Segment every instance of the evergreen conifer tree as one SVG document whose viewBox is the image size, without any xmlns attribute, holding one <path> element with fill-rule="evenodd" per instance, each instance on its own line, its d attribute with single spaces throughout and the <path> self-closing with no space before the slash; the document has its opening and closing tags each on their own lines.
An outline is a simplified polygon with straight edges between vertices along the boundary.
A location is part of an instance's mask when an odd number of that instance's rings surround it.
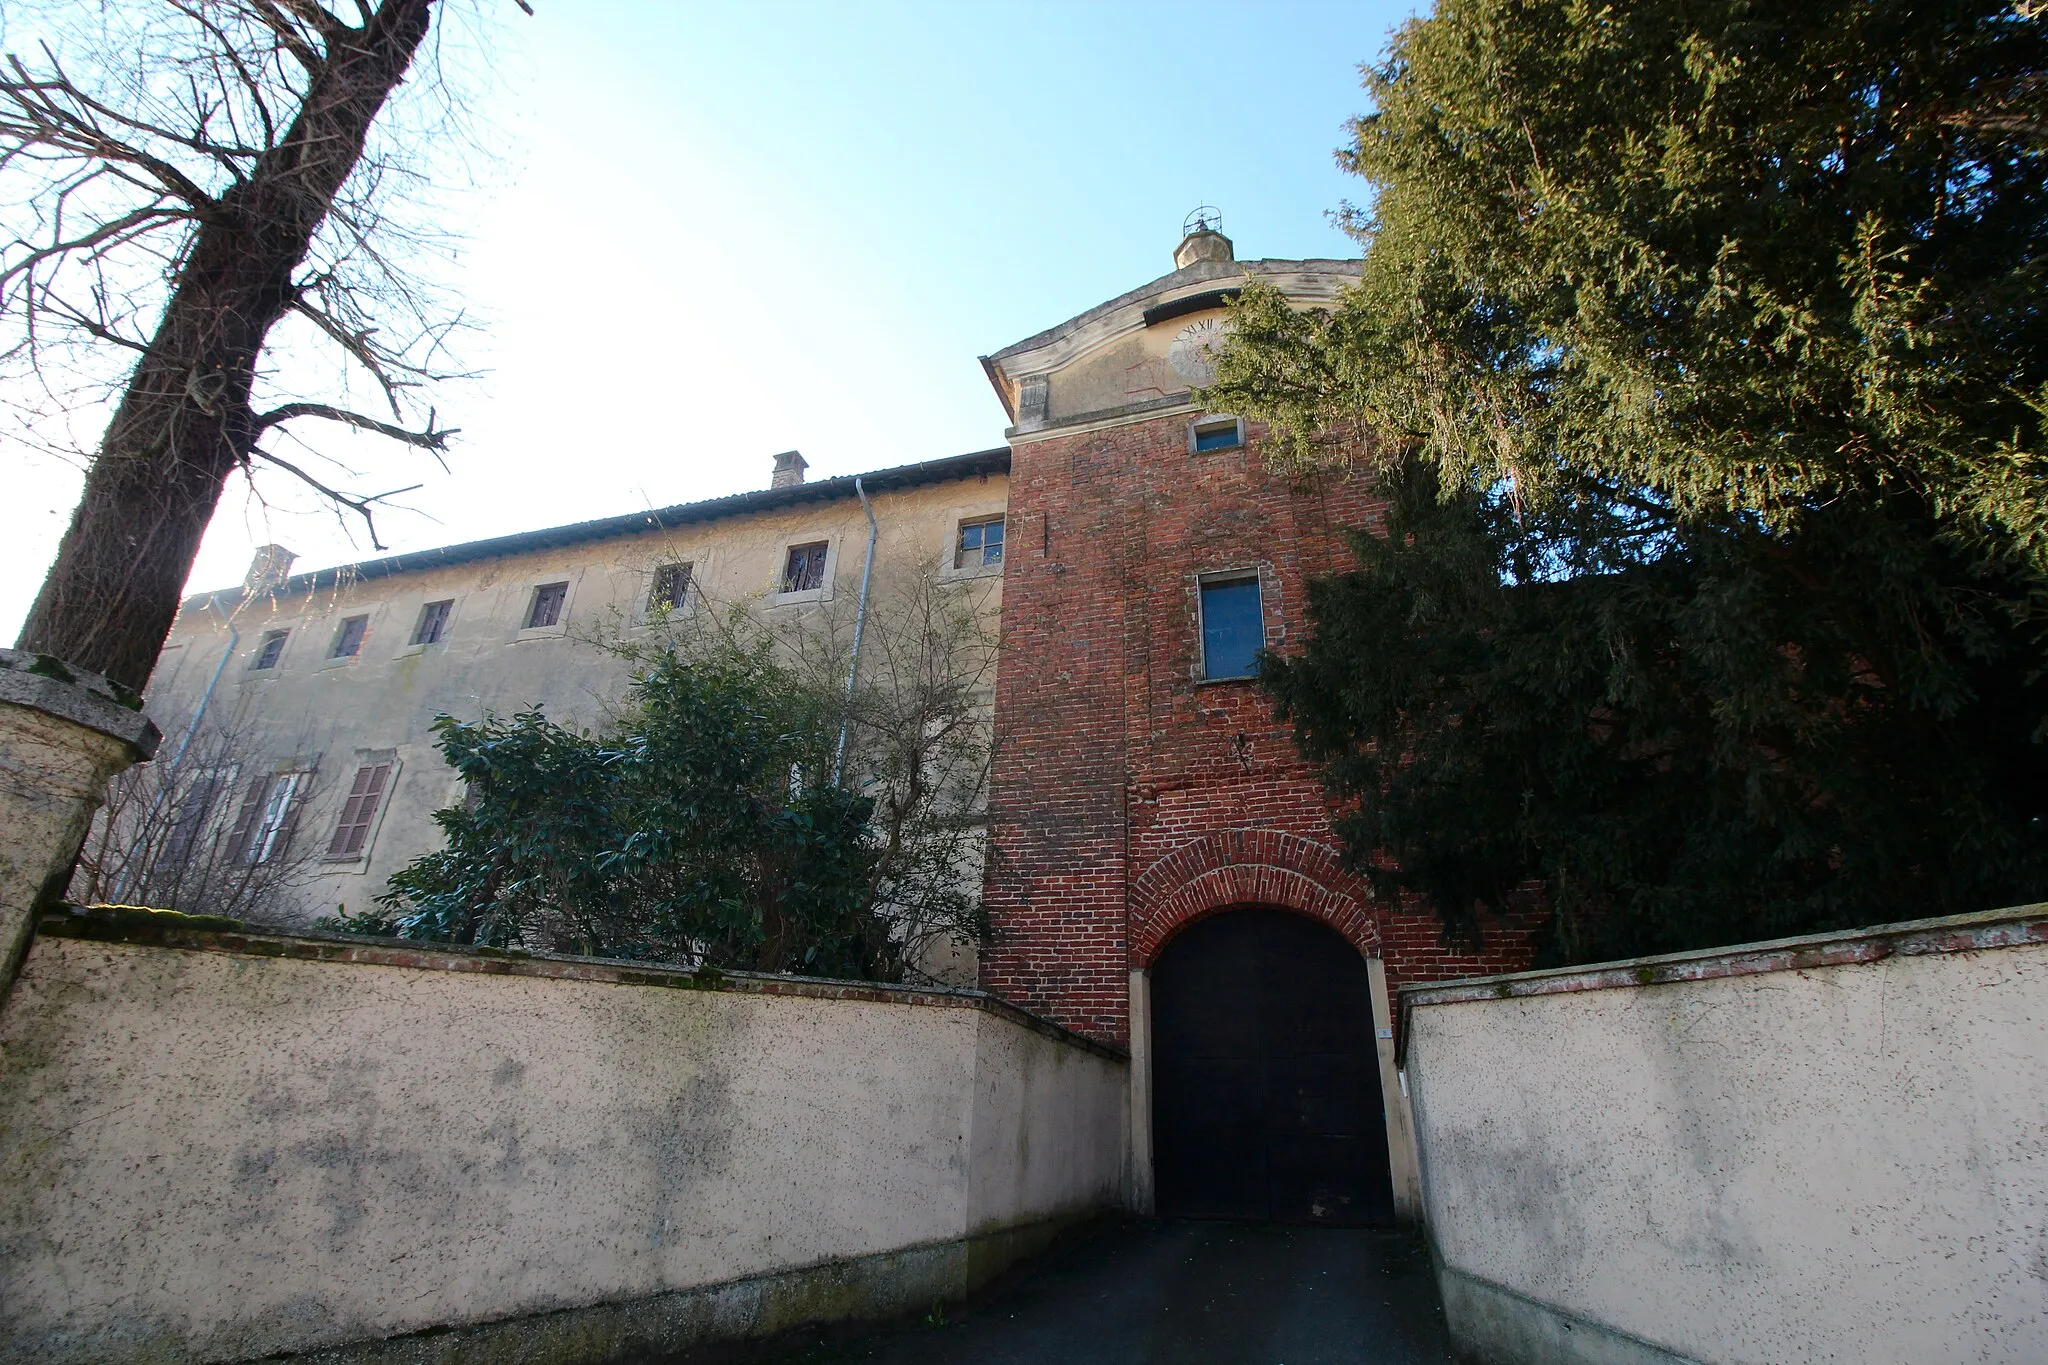
<svg viewBox="0 0 2048 1365">
<path fill-rule="evenodd" d="M 2033 5 L 1823 1 L 1787 10 L 1731 1 L 1606 7 L 1556 0 L 1442 0 L 1365 73 L 1372 104 L 1343 159 L 1375 192 L 1347 221 L 1366 246 L 1363 279 L 1333 310 L 1296 311 L 1270 290 L 1247 289 L 1207 401 L 1274 422 L 1270 456 L 1307 477 L 1365 435 L 1393 503 L 1386 525 L 1358 538 L 1363 570 L 1315 588 L 1307 654 L 1268 669 L 1270 684 L 1339 795 L 1356 800 L 1342 833 L 1380 882 L 1428 893 L 1455 934 L 1475 932 L 1478 911 L 1539 890 L 1554 913 L 1544 959 L 1575 961 L 1974 909 L 2048 893 L 2048 465 L 2042 425 L 2048 410 L 2048 182 L 2048 42 Z"/>
</svg>

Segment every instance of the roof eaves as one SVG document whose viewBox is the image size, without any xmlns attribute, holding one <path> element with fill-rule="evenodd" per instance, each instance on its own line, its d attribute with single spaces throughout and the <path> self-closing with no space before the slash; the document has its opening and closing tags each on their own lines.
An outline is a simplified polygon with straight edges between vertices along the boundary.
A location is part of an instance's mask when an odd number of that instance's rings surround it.
<svg viewBox="0 0 2048 1365">
<path fill-rule="evenodd" d="M 291 596 L 355 581 L 437 569 L 476 560 L 640 534 L 809 503 L 854 498 L 856 479 L 871 493 L 1008 471 L 1012 451 L 1005 446 L 880 470 L 776 488 L 754 490 L 717 498 L 385 557 L 293 575 L 269 591 L 273 597 Z M 238 587 L 193 595 L 184 605 L 191 606 L 242 595 Z"/>
</svg>

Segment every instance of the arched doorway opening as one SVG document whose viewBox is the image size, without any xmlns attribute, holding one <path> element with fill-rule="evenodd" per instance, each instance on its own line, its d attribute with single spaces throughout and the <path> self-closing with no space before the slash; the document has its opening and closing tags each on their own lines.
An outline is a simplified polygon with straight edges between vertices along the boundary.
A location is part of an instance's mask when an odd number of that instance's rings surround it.
<svg viewBox="0 0 2048 1365">
<path fill-rule="evenodd" d="M 1349 942 L 1319 921 L 1278 909 L 1250 908 L 1217 914 L 1188 927 L 1162 950 L 1152 971 L 1153 1137 L 1157 1205 L 1164 1216 L 1357 1226 L 1393 1223 L 1394 1207 L 1366 962 Z"/>
</svg>

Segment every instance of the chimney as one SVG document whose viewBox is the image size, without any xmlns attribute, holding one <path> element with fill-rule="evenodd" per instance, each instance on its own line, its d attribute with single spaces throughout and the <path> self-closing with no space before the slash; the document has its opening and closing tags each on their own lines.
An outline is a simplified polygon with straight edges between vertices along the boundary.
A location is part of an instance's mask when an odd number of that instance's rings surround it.
<svg viewBox="0 0 2048 1365">
<path fill-rule="evenodd" d="M 1173 257 L 1176 270 L 1181 270 L 1202 262 L 1228 263 L 1234 260 L 1234 246 L 1231 240 L 1205 223 L 1200 223 L 1186 233 L 1176 249 Z"/>
<path fill-rule="evenodd" d="M 797 450 L 791 450 L 775 454 L 771 488 L 781 488 L 801 485 L 804 481 L 807 462 Z"/>
<path fill-rule="evenodd" d="M 257 547 L 245 577 L 243 591 L 245 598 L 273 591 L 288 577 L 297 555 L 283 547 L 272 543 Z"/>
</svg>

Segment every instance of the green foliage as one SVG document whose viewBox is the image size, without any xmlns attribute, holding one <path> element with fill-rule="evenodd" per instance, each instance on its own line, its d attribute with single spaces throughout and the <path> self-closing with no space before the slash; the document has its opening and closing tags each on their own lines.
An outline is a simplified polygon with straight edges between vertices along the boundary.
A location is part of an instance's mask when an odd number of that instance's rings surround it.
<svg viewBox="0 0 2048 1365">
<path fill-rule="evenodd" d="M 1384 540 L 1363 540 L 1364 573 L 1316 588 L 1308 655 L 1267 675 L 1339 794 L 1358 801 L 1346 841 L 1382 882 L 1429 892 L 1455 932 L 1471 932 L 1473 908 L 1539 889 L 1555 911 L 1549 958 L 1575 961 L 1990 905 L 2044 892 L 2043 623 L 2048 621 L 2048 309 L 2045 28 L 2032 6 L 1831 1 L 1791 8 L 1672 0 L 1623 8 L 1564 0 L 1443 0 L 1365 74 L 1372 105 L 1344 159 L 1375 191 L 1347 220 L 1366 247 L 1361 281 L 1333 310 L 1296 311 L 1271 289 L 1247 289 L 1206 401 L 1276 422 L 1275 458 L 1307 475 L 1363 449 L 1397 498 Z"/>
<path fill-rule="evenodd" d="M 1364 869 L 1383 892 L 1427 894 L 1456 938 L 1474 937 L 1478 907 L 1508 907 L 1539 885 L 1554 914 L 1539 951 L 1545 964 L 1597 960 L 1979 909 L 2038 897 L 2048 885 L 2048 751 L 2030 738 L 2048 689 L 2022 666 L 2034 644 L 1999 606 L 2000 582 L 1928 531 L 1902 537 L 1893 514 L 1845 503 L 1808 518 L 1799 537 L 1775 536 L 1741 520 L 1640 534 L 1655 518 L 1594 495 L 1517 515 L 1507 495 L 1440 497 L 1434 466 L 1416 461 L 1391 480 L 1387 535 L 1357 535 L 1362 571 L 1311 586 L 1312 642 L 1301 659 L 1270 661 L 1265 677 L 1336 790 L 1352 799 L 1338 825 L 1347 847 L 1383 852 Z"/>
<path fill-rule="evenodd" d="M 1333 313 L 1295 314 L 1269 289 L 1247 291 L 1236 319 L 1245 344 L 1225 348 L 1211 400 L 1281 420 L 1294 458 L 1314 463 L 1326 437 L 1366 428 L 1419 441 L 1455 488 L 1511 479 L 1524 502 L 1571 495 L 1579 473 L 1661 490 L 1680 514 L 1748 509 L 1781 529 L 1833 498 L 1904 489 L 1923 500 L 1949 531 L 2048 566 L 2048 311 L 2044 311 L 2048 34 L 2035 7 L 1828 0 L 1794 6 L 1666 1 L 1621 8 L 1572 0 L 1444 0 L 1430 18 L 1409 23 L 1364 81 L 1376 112 L 1356 121 L 1346 164 L 1372 184 L 1375 198 L 1349 221 L 1367 247 L 1362 281 Z"/>
<path fill-rule="evenodd" d="M 394 875 L 380 914 L 349 922 L 349 928 L 432 940 L 526 947 L 835 976 L 888 977 L 901 973 L 887 922 L 874 908 L 870 885 L 878 850 L 867 828 L 874 801 L 829 783 L 831 757 L 816 695 L 764 653 L 691 660 L 671 651 L 656 656 L 636 679 L 627 705 L 604 736 L 575 734 L 535 711 L 468 724 L 443 715 L 436 723 L 439 748 L 469 785 L 470 801 L 436 814 L 447 844 Z"/>
</svg>

